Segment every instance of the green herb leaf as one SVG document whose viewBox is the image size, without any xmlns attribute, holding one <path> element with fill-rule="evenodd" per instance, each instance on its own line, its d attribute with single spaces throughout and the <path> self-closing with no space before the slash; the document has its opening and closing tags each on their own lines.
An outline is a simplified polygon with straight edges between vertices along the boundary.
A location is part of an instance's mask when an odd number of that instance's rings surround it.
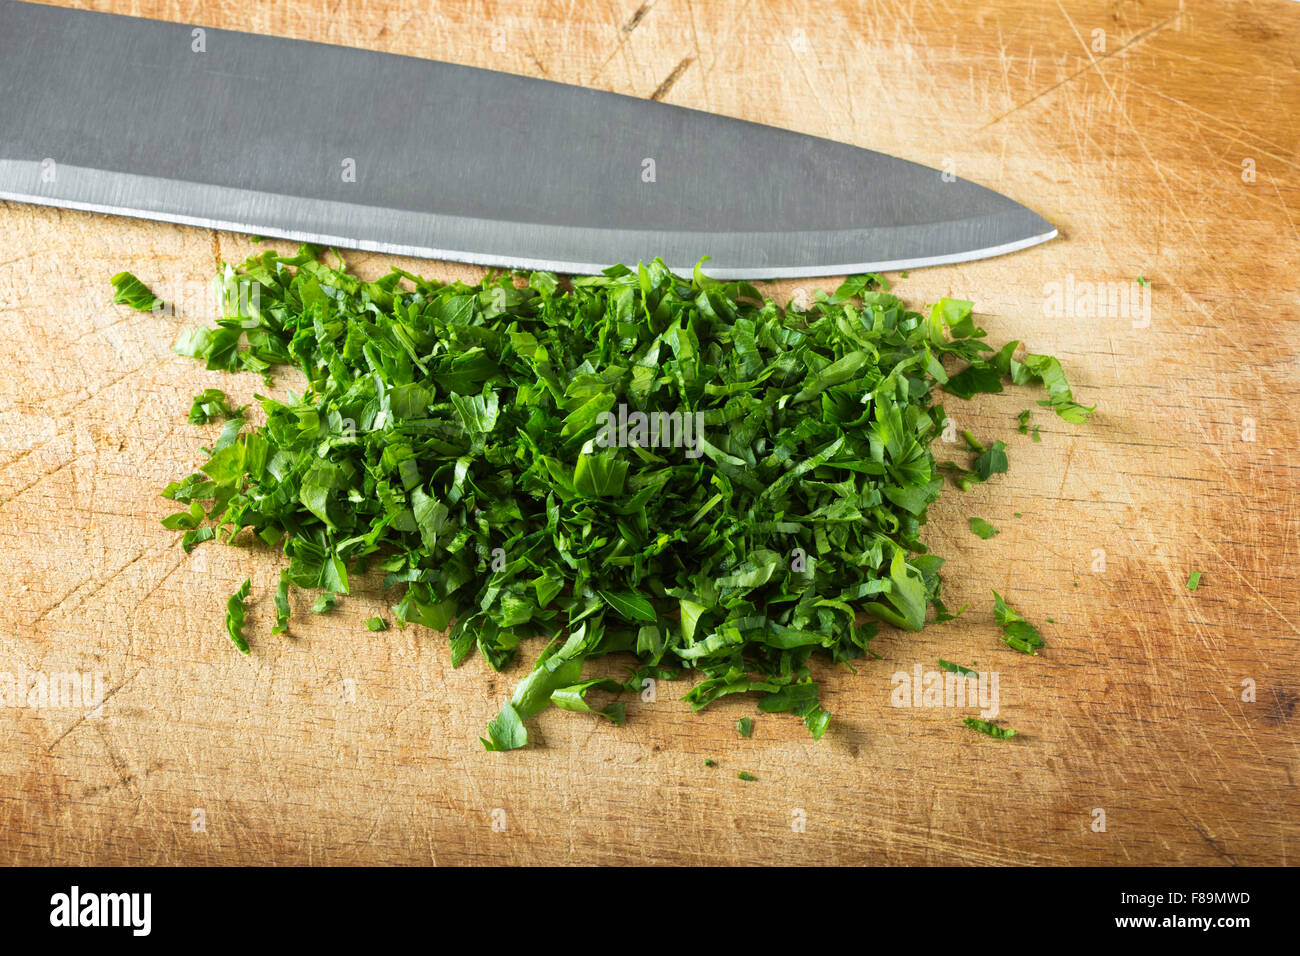
<svg viewBox="0 0 1300 956">
<path fill-rule="evenodd" d="M 289 573 L 286 569 L 281 572 L 277 589 L 274 599 L 276 610 L 276 622 L 272 629 L 272 634 L 287 633 L 291 610 L 288 599 L 290 583 Z"/>
<path fill-rule="evenodd" d="M 988 539 L 995 535 L 1000 533 L 999 530 L 981 518 L 972 516 L 969 520 L 972 532 L 982 539 Z"/>
<path fill-rule="evenodd" d="M 241 653 L 246 654 L 250 652 L 249 645 L 243 634 L 243 630 L 246 616 L 245 601 L 250 592 L 251 584 L 251 579 L 246 579 L 227 601 L 226 628 L 232 641 Z"/>
<path fill-rule="evenodd" d="M 122 272 L 113 276 L 110 281 L 116 290 L 112 300 L 113 304 L 126 304 L 139 311 L 152 311 L 161 309 L 164 305 L 163 301 L 155 296 L 144 283 L 129 272 Z"/>
<path fill-rule="evenodd" d="M 966 726 L 994 739 L 1007 739 L 1017 735 L 1018 731 L 1014 729 L 1000 726 L 995 723 L 974 718 L 966 718 L 962 721 Z"/>
<path fill-rule="evenodd" d="M 1008 469 L 1008 462 L 1004 443 L 998 440 L 986 451 L 977 458 L 974 464 L 974 472 L 980 481 L 986 481 L 994 474 L 1005 473 Z"/>
<path fill-rule="evenodd" d="M 1003 631 L 1001 638 L 1005 644 L 1019 652 L 1032 655 L 1037 653 L 1037 648 L 1044 646 L 1044 642 L 1036 628 L 1030 624 L 1005 602 L 997 591 L 992 591 L 995 599 L 994 613 L 995 619 Z"/>
<path fill-rule="evenodd" d="M 230 406 L 224 391 L 213 388 L 194 396 L 188 419 L 191 424 L 206 424 L 218 417 L 232 417 L 237 414 Z"/>
</svg>

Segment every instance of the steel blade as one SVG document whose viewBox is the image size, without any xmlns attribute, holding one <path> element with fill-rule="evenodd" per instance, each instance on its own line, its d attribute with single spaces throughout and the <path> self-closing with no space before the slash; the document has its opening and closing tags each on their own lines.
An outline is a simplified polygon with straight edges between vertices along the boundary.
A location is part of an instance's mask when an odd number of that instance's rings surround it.
<svg viewBox="0 0 1300 956">
<path fill-rule="evenodd" d="M 199 45 L 193 26 L 0 0 L 0 198 L 147 218 L 338 246 L 491 265 L 584 273 L 661 256 L 675 269 L 686 270 L 709 255 L 708 273 L 725 278 L 832 275 L 965 261 L 1022 249 L 1057 235 L 1049 222 L 1004 196 L 965 180 L 946 182 L 937 170 L 846 144 L 651 101 L 442 62 L 207 28 Z"/>
</svg>

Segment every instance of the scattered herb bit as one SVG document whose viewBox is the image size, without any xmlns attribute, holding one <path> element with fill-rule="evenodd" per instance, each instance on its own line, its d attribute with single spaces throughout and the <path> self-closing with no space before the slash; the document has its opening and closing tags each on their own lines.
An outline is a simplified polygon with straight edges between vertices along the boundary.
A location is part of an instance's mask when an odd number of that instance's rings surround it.
<svg viewBox="0 0 1300 956">
<path fill-rule="evenodd" d="M 830 301 L 840 303 L 878 289 L 888 292 L 891 286 L 888 280 L 881 275 L 873 273 L 868 273 L 849 277 L 838 287 Z"/>
<path fill-rule="evenodd" d="M 752 736 L 753 724 L 752 718 L 748 717 L 744 717 L 737 721 L 736 729 L 739 735 L 745 738 L 749 738 Z"/>
<path fill-rule="evenodd" d="M 1139 275 L 1136 280 L 1140 286 L 1146 288 L 1150 288 L 1150 282 L 1144 277 Z"/>
<path fill-rule="evenodd" d="M 1003 631 L 1001 639 L 1008 646 L 1022 653 L 1036 655 L 1038 648 L 1044 646 L 1044 642 L 1036 628 L 1030 624 L 1012 608 L 1008 606 L 997 592 L 993 590 L 995 600 L 994 615 L 996 621 Z"/>
<path fill-rule="evenodd" d="M 964 430 L 962 434 L 968 450 L 977 453 L 982 453 L 986 451 L 986 446 L 979 442 L 969 430 Z"/>
<path fill-rule="evenodd" d="M 938 662 L 939 667 L 946 671 L 959 674 L 970 677 L 978 677 L 978 672 L 974 670 L 945 660 L 940 658 Z"/>
<path fill-rule="evenodd" d="M 1202 576 L 1200 571 L 1192 571 L 1186 584 L 1187 590 L 1195 591 L 1199 586 Z"/>
<path fill-rule="evenodd" d="M 1045 620 L 1050 623 L 1055 623 L 1055 619 L 1051 617 L 1047 617 Z"/>
<path fill-rule="evenodd" d="M 996 440 L 991 447 L 976 459 L 974 467 L 975 474 L 981 482 L 986 481 L 994 474 L 1005 473 L 1008 469 L 1008 461 L 1005 451 L 1005 446 L 1002 441 Z"/>
<path fill-rule="evenodd" d="M 250 648 L 243 634 L 243 629 L 246 617 L 245 600 L 249 596 L 251 585 L 251 579 L 246 579 L 227 601 L 226 628 L 232 641 L 241 653 L 249 654 Z"/>
<path fill-rule="evenodd" d="M 209 526 L 206 526 L 185 531 L 182 537 L 182 548 L 185 553 L 190 553 L 193 549 L 198 544 L 211 539 L 215 537 L 215 530 Z"/>
<path fill-rule="evenodd" d="M 963 492 L 968 491 L 972 484 L 986 482 L 994 474 L 1005 473 L 1008 469 L 1008 460 L 1005 451 L 1005 444 L 999 440 L 995 441 L 991 447 L 986 448 L 976 440 L 969 433 L 965 433 L 968 450 L 981 452 L 974 461 L 972 470 L 966 469 L 951 461 L 944 461 L 936 466 L 938 470 L 952 473 L 956 484 Z"/>
<path fill-rule="evenodd" d="M 919 540 L 928 510 L 943 489 L 939 469 L 958 470 L 962 487 L 1007 470 L 1004 443 L 982 446 L 972 471 L 936 462 L 929 448 L 947 420 L 935 389 L 963 396 L 1041 381 L 1058 415 L 1082 422 L 1057 362 L 1043 355 L 1011 360 L 1016 342 L 993 354 L 966 300 L 942 299 L 925 315 L 908 310 L 880 275 L 850 276 L 831 297 L 821 292 L 805 310 L 783 309 L 748 283 L 673 275 L 661 261 L 563 280 L 551 273 L 489 274 L 476 284 L 434 282 L 397 269 L 377 281 L 363 281 L 307 244 L 291 257 L 266 250 L 222 271 L 223 317 L 180 338 L 174 349 L 215 369 L 268 376 L 275 365 L 294 366 L 306 379 L 300 394 L 259 398 L 267 423 L 249 427 L 239 410 L 201 409 L 199 415 L 228 414 L 226 426 L 198 472 L 168 485 L 162 494 L 188 508 L 163 523 L 189 532 L 210 526 L 227 543 L 244 531 L 288 556 L 276 602 L 276 631 L 287 628 L 290 586 L 321 593 L 311 610 L 323 614 L 349 589 L 349 574 L 376 567 L 399 593 L 395 621 L 447 632 L 453 666 L 477 652 L 497 671 L 509 667 L 524 639 L 547 638 L 547 646 L 481 738 L 489 751 L 525 746 L 527 721 L 550 705 L 623 722 L 622 703 L 595 710 L 587 696 L 696 670 L 703 676 L 684 697 L 696 711 L 729 694 L 755 694 L 760 712 L 794 714 L 819 738 L 830 725 L 808 663 L 815 653 L 838 663 L 866 657 L 879 621 L 911 631 L 954 616 L 941 601 L 941 560 Z M 582 679 L 588 660 L 612 653 L 635 653 L 639 664 L 629 682 Z M 966 364 L 952 377 L 943 362 Z"/>
<path fill-rule="evenodd" d="M 189 423 L 201 425 L 206 424 L 218 417 L 231 418 L 237 414 L 229 405 L 226 395 L 222 390 L 213 388 L 194 396 L 188 419 Z"/>
<path fill-rule="evenodd" d="M 1023 515 L 1019 512 L 1014 512 L 1014 517 L 1019 518 L 1023 517 L 1021 516 Z"/>
<path fill-rule="evenodd" d="M 1041 406 L 1051 407 L 1062 419 L 1072 423 L 1085 423 L 1095 407 L 1081 405 L 1075 402 L 1061 365 L 1055 357 L 1028 353 L 1022 363 L 1011 357 L 1020 343 L 1012 340 L 988 359 L 973 359 L 968 367 L 942 384 L 944 390 L 963 398 L 968 398 L 977 393 L 997 393 L 1003 390 L 1003 379 L 1008 378 L 1016 385 L 1039 383 L 1048 389 L 1048 398 L 1037 403 Z"/>
<path fill-rule="evenodd" d="M 981 518 L 972 516 L 969 520 L 971 530 L 979 537 L 986 540 L 999 533 L 999 530 Z"/>
<path fill-rule="evenodd" d="M 1033 429 L 1032 436 L 1032 441 L 1035 443 L 1040 443 L 1041 439 L 1039 431 L 1040 426 L 1035 425 Z"/>
<path fill-rule="evenodd" d="M 972 718 L 966 718 L 962 721 L 966 726 L 994 739 L 1006 739 L 1017 735 L 1018 731 L 1012 728 L 1000 726 L 993 722 Z"/>
<path fill-rule="evenodd" d="M 752 782 L 756 780 L 756 777 L 747 771 L 740 771 L 738 774 L 738 779 L 745 781 Z"/>
<path fill-rule="evenodd" d="M 154 311 L 164 307 L 164 302 L 153 294 L 145 284 L 129 272 L 122 272 L 113 276 L 110 281 L 116 290 L 112 300 L 113 304 L 125 304 L 139 311 Z"/>
<path fill-rule="evenodd" d="M 710 758 L 705 758 L 704 763 L 706 767 L 713 767 L 717 766 L 716 762 Z"/>
<path fill-rule="evenodd" d="M 192 502 L 186 511 L 173 513 L 162 519 L 160 523 L 166 528 L 173 530 L 196 528 L 205 518 L 204 508 L 197 502 Z"/>
<path fill-rule="evenodd" d="M 1017 415 L 1018 421 L 1018 430 L 1020 434 L 1027 434 L 1029 420 L 1032 413 L 1032 409 L 1025 409 Z"/>
<path fill-rule="evenodd" d="M 279 582 L 274 599 L 276 611 L 276 622 L 272 629 L 273 635 L 287 632 L 291 610 L 288 599 L 290 580 L 287 569 L 281 571 Z"/>
<path fill-rule="evenodd" d="M 388 624 L 386 620 L 380 617 L 372 617 L 365 620 L 365 625 L 369 631 L 374 632 L 384 631 L 388 628 Z"/>
</svg>

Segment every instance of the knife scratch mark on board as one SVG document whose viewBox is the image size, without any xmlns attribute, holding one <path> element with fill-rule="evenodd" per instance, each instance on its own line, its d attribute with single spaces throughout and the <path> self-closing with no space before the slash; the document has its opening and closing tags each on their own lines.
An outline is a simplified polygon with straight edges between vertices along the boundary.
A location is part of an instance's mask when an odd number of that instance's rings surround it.
<svg viewBox="0 0 1300 956">
<path fill-rule="evenodd" d="M 1300 635 L 1300 628 L 1296 627 L 1286 615 L 1271 603 L 1235 565 L 1225 559 L 1219 550 L 1201 534 L 1199 530 L 1193 530 L 1198 539 L 1215 554 L 1222 566 L 1225 566 L 1235 574 L 1242 582 L 1259 600 L 1264 605 L 1272 611 L 1293 631 Z"/>
<path fill-rule="evenodd" d="M 681 60 L 649 98 L 654 101 L 661 101 L 671 88 L 694 61 L 694 57 L 688 56 Z"/>
<path fill-rule="evenodd" d="M 1091 69 L 1096 61 L 1112 58 L 1176 21 L 1181 15 L 1181 11 L 1162 22 L 1138 34 L 1112 51 L 1093 59 L 1086 65 L 1031 97 L 1031 98 L 1007 111 L 980 127 L 981 131 L 995 125 L 1014 113 L 1028 106 Z"/>
<path fill-rule="evenodd" d="M 653 7 L 655 0 L 646 0 L 632 15 L 626 23 L 621 27 L 623 33 L 628 34 L 632 33 Z"/>
<path fill-rule="evenodd" d="M 142 666 L 119 684 L 104 693 L 103 698 L 94 710 L 98 710 L 113 696 L 133 681 L 144 670 Z M 82 715 L 46 747 L 47 752 L 52 752 L 55 747 L 85 721 L 91 715 L 87 713 Z"/>
<path fill-rule="evenodd" d="M 1279 189 L 1275 180 L 1270 176 L 1269 181 L 1278 198 L 1279 205 L 1285 214 L 1292 231 L 1296 238 L 1300 240 L 1300 234 L 1297 230 L 1295 222 Z"/>
<path fill-rule="evenodd" d="M 1146 157 L 1149 165 L 1164 188 L 1175 210 L 1189 229 L 1189 235 L 1200 237 L 1186 211 L 1183 195 L 1170 186 L 1163 167 L 1157 161 L 1147 144 L 1129 116 L 1122 100 L 1102 69 L 1098 58 L 1094 57 L 1091 49 L 1080 33 L 1074 21 L 1058 0 L 1056 6 L 1070 27 L 1079 43 L 1083 47 L 1091 65 L 1105 89 L 1110 101 L 1135 138 L 1138 145 Z M 1201 252 L 1209 256 L 1209 251 L 1201 241 Z"/>
<path fill-rule="evenodd" d="M 1233 856 L 1220 846 L 1198 822 L 1189 817 L 1182 807 L 1175 807 L 1178 813 L 1201 837 L 1207 844 L 1229 862 L 1235 865 L 1236 862 Z"/>
<path fill-rule="evenodd" d="M 1287 166 L 1295 167 L 1296 163 L 1287 147 L 1278 144 L 1260 135 L 1259 131 L 1252 131 L 1191 104 L 1184 100 L 1151 86 L 1130 79 L 1129 83 L 1134 89 L 1170 102 L 1190 112 L 1205 117 L 1221 127 L 1243 135 L 1233 137 L 1233 141 L 1248 145 L 1269 158 Z M 1215 129 L 1205 124 L 1195 124 L 1203 128 Z M 1194 118 L 1187 121 L 1194 124 Z"/>
</svg>

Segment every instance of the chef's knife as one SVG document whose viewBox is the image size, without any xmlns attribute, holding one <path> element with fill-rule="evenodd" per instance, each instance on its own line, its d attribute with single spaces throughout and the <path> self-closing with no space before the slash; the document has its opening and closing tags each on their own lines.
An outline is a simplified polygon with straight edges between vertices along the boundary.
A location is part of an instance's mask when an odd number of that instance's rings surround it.
<svg viewBox="0 0 1300 956">
<path fill-rule="evenodd" d="M 671 105 L 470 67 L 342 47 L 129 17 L 0 0 L 0 198 L 153 219 L 338 246 L 499 266 L 585 273 L 659 256 L 680 271 L 711 255 L 705 271 L 722 278 L 835 275 L 966 261 L 1023 249 L 1056 236 L 1054 228 L 1035 213 L 985 187 L 867 149 Z"/>
</svg>

